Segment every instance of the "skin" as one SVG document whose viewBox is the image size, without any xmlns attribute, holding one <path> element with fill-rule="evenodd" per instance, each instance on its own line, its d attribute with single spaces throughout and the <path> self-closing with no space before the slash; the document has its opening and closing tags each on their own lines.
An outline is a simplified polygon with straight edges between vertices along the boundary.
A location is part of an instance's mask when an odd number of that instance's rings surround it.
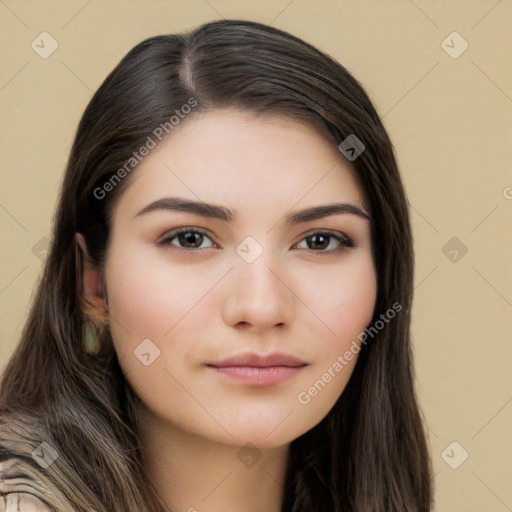
<svg viewBox="0 0 512 512">
<path fill-rule="evenodd" d="M 226 108 L 186 118 L 170 137 L 140 163 L 132 180 L 116 205 L 103 276 L 89 261 L 84 268 L 85 292 L 98 309 L 107 313 L 114 343 L 124 375 L 143 402 L 141 442 L 150 474 L 160 486 L 170 511 L 279 511 L 289 443 L 311 429 L 325 417 L 345 388 L 357 359 L 357 355 L 306 404 L 298 402 L 298 393 L 307 391 L 352 344 L 371 321 L 377 289 L 368 220 L 352 214 L 339 214 L 290 226 L 284 224 L 284 215 L 306 208 L 336 202 L 349 203 L 365 210 L 364 197 L 349 162 L 313 128 L 298 122 L 275 117 L 260 119 Z M 275 351 L 291 354 L 308 363 L 289 380 L 272 386 L 247 385 L 233 380 L 205 365 L 242 352 L 268 353 Z M 145 206 L 168 195 L 222 205 L 238 212 L 233 223 L 189 213 L 161 209 L 137 215 Z M 191 238 L 192 249 L 177 235 L 164 246 L 156 245 L 163 235 L 180 226 L 205 229 L 207 236 Z M 248 235 L 255 239 L 264 252 L 248 264 L 235 250 Z M 146 367 L 133 353 L 145 338 L 157 347 L 161 355 Z M 334 238 L 311 240 L 313 229 L 332 230 L 353 240 L 354 247 L 346 247 Z M 244 455 L 254 456 L 250 468 L 242 460 Z M 103 300 L 104 286 L 108 291 L 108 307 Z"/>
</svg>

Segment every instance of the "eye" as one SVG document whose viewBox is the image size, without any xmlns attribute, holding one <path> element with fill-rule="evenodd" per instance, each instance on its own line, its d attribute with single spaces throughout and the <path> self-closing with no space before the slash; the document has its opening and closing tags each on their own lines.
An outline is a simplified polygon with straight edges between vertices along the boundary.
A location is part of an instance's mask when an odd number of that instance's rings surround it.
<svg viewBox="0 0 512 512">
<path fill-rule="evenodd" d="M 167 246 L 171 245 L 177 247 L 177 249 L 183 252 L 190 252 L 190 250 L 204 249 L 207 248 L 216 247 L 211 238 L 206 232 L 198 228 L 186 227 L 181 227 L 172 230 L 166 233 L 156 242 L 158 246 Z M 211 245 L 204 247 L 200 247 L 205 240 L 210 240 Z M 173 243 L 174 239 L 178 243 Z"/>
<path fill-rule="evenodd" d="M 219 247 L 205 231 L 199 228 L 191 227 L 180 227 L 172 230 L 164 234 L 156 243 L 160 247 L 171 246 L 175 247 L 179 251 L 185 253 L 196 252 L 201 249 L 214 248 Z M 307 249 L 317 253 L 328 253 L 339 252 L 345 247 L 354 247 L 353 241 L 341 232 L 325 230 L 317 230 L 309 234 L 305 237 L 297 244 L 292 248 Z M 203 243 L 209 239 L 210 244 L 202 247 Z M 306 247 L 300 247 L 305 241 Z"/>
<path fill-rule="evenodd" d="M 339 252 L 345 247 L 354 247 L 354 244 L 352 240 L 341 232 L 325 231 L 318 230 L 311 233 L 307 236 L 298 244 L 294 247 L 302 249 L 308 249 L 318 253 L 324 253 Z M 298 247 L 304 240 L 306 243 L 306 247 Z"/>
</svg>

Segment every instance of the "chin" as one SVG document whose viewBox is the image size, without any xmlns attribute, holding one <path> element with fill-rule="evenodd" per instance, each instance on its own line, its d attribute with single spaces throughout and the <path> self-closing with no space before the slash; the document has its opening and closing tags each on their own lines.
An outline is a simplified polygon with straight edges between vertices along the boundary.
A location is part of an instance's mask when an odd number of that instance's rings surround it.
<svg viewBox="0 0 512 512">
<path fill-rule="evenodd" d="M 231 422 L 222 423 L 233 437 L 230 437 L 226 432 L 222 432 L 222 442 L 236 446 L 244 446 L 250 443 L 261 449 L 270 449 L 289 444 L 313 428 L 324 418 L 327 413 L 313 417 L 297 408 L 290 407 L 281 409 L 278 414 L 261 413 L 255 410 L 256 414 L 240 415 Z"/>
</svg>

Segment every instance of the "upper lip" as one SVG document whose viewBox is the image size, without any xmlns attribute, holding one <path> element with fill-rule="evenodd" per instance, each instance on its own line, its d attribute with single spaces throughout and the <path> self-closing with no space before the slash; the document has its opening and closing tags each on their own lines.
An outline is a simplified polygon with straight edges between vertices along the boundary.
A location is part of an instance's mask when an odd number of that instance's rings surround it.
<svg viewBox="0 0 512 512">
<path fill-rule="evenodd" d="M 207 365 L 221 368 L 224 367 L 261 367 L 261 368 L 277 366 L 292 367 L 301 367 L 306 365 L 307 363 L 292 355 L 278 352 L 264 354 L 258 353 L 245 353 L 239 354 L 214 362 Z"/>
</svg>

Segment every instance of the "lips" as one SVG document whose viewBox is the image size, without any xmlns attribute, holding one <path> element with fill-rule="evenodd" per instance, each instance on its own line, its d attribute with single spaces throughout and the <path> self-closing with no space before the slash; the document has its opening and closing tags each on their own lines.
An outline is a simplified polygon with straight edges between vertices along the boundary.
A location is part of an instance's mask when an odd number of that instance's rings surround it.
<svg viewBox="0 0 512 512">
<path fill-rule="evenodd" d="M 282 353 L 275 353 L 266 354 L 248 353 L 236 355 L 213 363 L 209 363 L 209 366 L 213 366 L 218 368 L 235 367 L 252 367 L 257 368 L 280 367 L 298 368 L 306 365 L 307 363 L 294 356 Z"/>
<path fill-rule="evenodd" d="M 205 365 L 232 383 L 236 383 L 251 386 L 265 387 L 277 385 L 290 379 L 299 374 L 304 367 L 309 364 L 292 355 L 277 352 L 268 354 L 248 353 L 240 354 Z"/>
</svg>

